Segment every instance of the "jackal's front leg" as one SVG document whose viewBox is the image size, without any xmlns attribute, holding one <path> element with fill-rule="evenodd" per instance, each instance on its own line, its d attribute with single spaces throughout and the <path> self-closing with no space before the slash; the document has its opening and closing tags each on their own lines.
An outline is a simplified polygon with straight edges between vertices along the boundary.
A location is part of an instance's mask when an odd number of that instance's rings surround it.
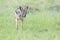
<svg viewBox="0 0 60 40">
<path fill-rule="evenodd" d="M 16 19 L 16 27 L 18 30 L 18 19 Z"/>
<path fill-rule="evenodd" d="M 24 21 L 22 21 L 22 29 L 24 25 Z"/>
</svg>

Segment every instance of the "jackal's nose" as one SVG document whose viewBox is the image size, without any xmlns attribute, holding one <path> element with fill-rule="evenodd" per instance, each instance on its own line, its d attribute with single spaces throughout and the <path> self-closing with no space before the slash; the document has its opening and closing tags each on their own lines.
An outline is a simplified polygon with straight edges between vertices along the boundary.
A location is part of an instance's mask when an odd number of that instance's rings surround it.
<svg viewBox="0 0 60 40">
<path fill-rule="evenodd" d="M 21 15 L 24 17 L 26 17 L 26 13 L 25 12 Z"/>
</svg>

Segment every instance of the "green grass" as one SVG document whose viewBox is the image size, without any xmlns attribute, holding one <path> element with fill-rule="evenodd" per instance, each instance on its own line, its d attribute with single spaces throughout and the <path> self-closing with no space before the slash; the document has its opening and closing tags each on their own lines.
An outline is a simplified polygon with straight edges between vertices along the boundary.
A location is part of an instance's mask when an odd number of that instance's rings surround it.
<svg viewBox="0 0 60 40">
<path fill-rule="evenodd" d="M 60 40 L 60 12 L 52 11 L 47 11 L 43 9 L 45 9 L 45 8 L 56 4 L 60 4 L 59 0 L 56 1 L 52 4 L 51 5 L 52 0 L 51 1 L 49 0 L 48 1 L 44 0 L 35 0 L 35 3 L 34 0 L 30 1 L 32 0 L 27 1 L 29 0 L 24 1 L 26 0 L 17 0 L 19 1 L 15 0 L 8 0 L 10 1 L 6 0 L 0 0 L 0 40 Z M 14 17 L 15 13 L 15 10 L 17 6 L 22 5 L 25 3 L 26 4 L 29 5 L 35 6 L 35 7 L 40 9 L 41 11 L 39 12 L 38 11 L 28 12 L 26 19 L 25 17 L 24 26 L 22 30 L 21 28 L 21 21 L 19 21 L 19 30 L 16 30 L 15 21 L 15 15 Z M 43 12 L 42 10 L 44 10 Z M 53 1 L 54 1 L 55 0 L 53 0 Z M 23 2 L 24 2 L 24 3 L 23 3 Z"/>
</svg>

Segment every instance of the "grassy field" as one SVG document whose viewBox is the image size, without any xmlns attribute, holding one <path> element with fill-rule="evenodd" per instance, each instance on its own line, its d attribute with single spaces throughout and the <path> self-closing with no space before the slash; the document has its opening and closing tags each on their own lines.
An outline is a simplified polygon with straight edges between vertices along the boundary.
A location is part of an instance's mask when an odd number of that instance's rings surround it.
<svg viewBox="0 0 60 40">
<path fill-rule="evenodd" d="M 59 0 L 28 0 L 30 1 L 26 0 L 0 0 L 0 40 L 60 40 L 60 12 L 54 11 L 48 11 L 44 9 L 47 8 L 51 6 L 56 5 L 58 4 L 59 6 L 60 2 Z M 25 19 L 24 23 L 24 27 L 22 30 L 21 25 L 21 21 L 19 21 L 19 30 L 16 30 L 15 21 L 15 10 L 17 6 L 22 5 L 26 5 L 24 4 L 29 5 L 30 5 L 35 7 L 41 10 L 39 11 L 28 12 L 27 17 Z"/>
</svg>

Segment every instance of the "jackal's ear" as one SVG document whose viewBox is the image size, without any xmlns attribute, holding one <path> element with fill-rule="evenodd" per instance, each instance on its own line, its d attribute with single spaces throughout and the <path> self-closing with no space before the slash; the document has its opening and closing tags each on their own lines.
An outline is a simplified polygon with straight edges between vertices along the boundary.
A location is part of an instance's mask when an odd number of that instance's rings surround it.
<svg viewBox="0 0 60 40">
<path fill-rule="evenodd" d="M 20 6 L 21 7 L 19 7 L 22 12 L 23 8 Z"/>
<path fill-rule="evenodd" d="M 27 9 L 30 7 L 26 6 Z"/>
</svg>

